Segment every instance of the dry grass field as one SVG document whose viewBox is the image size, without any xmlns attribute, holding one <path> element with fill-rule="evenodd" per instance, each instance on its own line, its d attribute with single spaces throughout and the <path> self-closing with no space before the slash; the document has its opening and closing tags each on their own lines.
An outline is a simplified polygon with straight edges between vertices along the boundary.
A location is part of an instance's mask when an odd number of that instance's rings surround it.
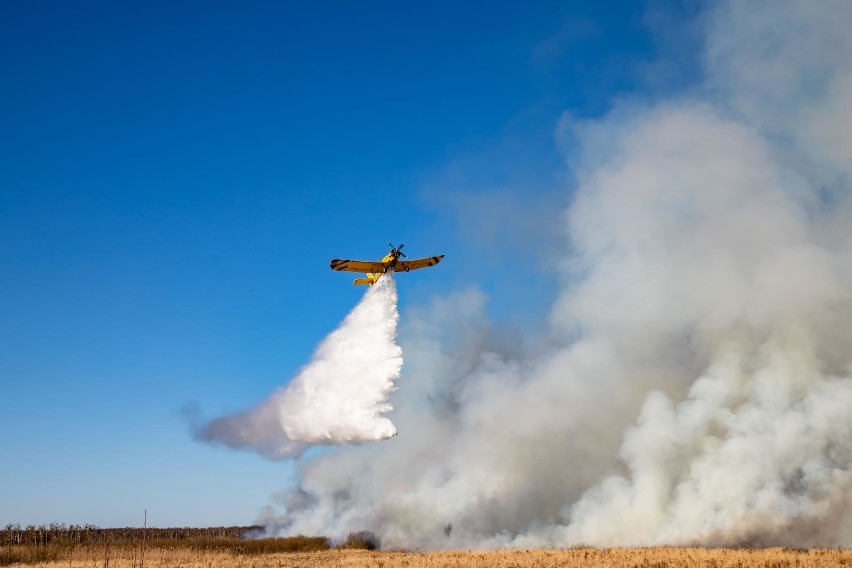
<svg viewBox="0 0 852 568">
<path fill-rule="evenodd" d="M 650 548 L 616 549 L 511 550 L 489 551 L 404 552 L 335 549 L 310 552 L 261 552 L 241 553 L 219 549 L 198 549 L 183 547 L 153 547 L 145 551 L 144 568 L 303 568 L 320 567 L 343 568 L 425 568 L 452 567 L 456 568 L 587 567 L 626 567 L 630 568 L 699 567 L 719 568 L 768 567 L 776 568 L 799 567 L 805 568 L 852 566 L 852 551 L 821 550 L 757 549 Z M 57 568 L 143 568 L 141 550 L 138 546 L 116 545 L 107 550 L 102 545 L 64 550 L 55 560 L 29 562 L 25 565 Z"/>
</svg>

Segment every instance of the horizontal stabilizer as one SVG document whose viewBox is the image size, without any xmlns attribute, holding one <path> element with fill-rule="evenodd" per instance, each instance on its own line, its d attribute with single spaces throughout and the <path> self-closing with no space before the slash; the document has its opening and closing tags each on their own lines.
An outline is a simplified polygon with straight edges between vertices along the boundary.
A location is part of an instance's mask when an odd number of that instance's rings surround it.
<svg viewBox="0 0 852 568">
<path fill-rule="evenodd" d="M 361 278 L 353 280 L 353 285 L 372 285 L 373 283 L 372 279 L 366 278 Z"/>
</svg>

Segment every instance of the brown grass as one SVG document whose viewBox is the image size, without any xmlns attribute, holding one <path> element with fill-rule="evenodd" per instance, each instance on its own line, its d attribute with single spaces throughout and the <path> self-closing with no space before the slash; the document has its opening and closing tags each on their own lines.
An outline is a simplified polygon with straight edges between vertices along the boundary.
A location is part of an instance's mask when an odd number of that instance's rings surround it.
<svg viewBox="0 0 852 568">
<path fill-rule="evenodd" d="M 271 552 L 223 547 L 199 548 L 188 546 L 161 546 L 150 542 L 145 557 L 146 568 L 302 568 L 321 567 L 344 568 L 434 568 L 443 567 L 466 568 L 576 567 L 675 568 L 735 568 L 756 567 L 779 568 L 806 568 L 852 566 L 852 551 L 820 550 L 756 549 L 647 548 L 619 549 L 509 550 L 477 552 L 461 551 L 431 552 L 427 553 L 338 549 L 309 552 Z M 33 559 L 29 565 L 56 568 L 103 568 L 105 563 L 104 545 L 57 550 L 56 558 Z M 112 545 L 109 551 L 108 568 L 139 568 L 139 549 L 130 545 Z"/>
<path fill-rule="evenodd" d="M 234 555 L 266 555 L 280 553 L 327 551 L 330 547 L 328 540 L 323 537 L 294 536 L 294 537 L 251 540 L 232 538 L 198 538 L 186 540 L 161 539 L 130 542 L 117 542 L 91 543 L 79 545 L 64 543 L 52 543 L 44 545 L 10 545 L 0 548 L 0 566 L 21 565 L 50 565 L 51 562 L 68 565 L 74 564 L 75 560 L 82 560 L 104 568 L 108 568 L 129 560 L 129 566 L 140 568 L 153 566 L 149 560 L 159 552 L 162 559 L 171 554 L 181 556 L 178 552 L 186 552 L 192 555 L 225 554 Z"/>
</svg>

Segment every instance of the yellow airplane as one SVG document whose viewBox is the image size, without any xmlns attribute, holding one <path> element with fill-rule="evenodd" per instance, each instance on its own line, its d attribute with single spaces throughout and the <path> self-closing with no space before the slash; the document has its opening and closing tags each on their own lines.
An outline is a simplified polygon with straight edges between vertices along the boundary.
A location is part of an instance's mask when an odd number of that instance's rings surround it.
<svg viewBox="0 0 852 568">
<path fill-rule="evenodd" d="M 443 259 L 444 255 L 430 257 L 413 260 L 400 260 L 400 257 L 407 258 L 401 250 L 405 244 L 401 244 L 397 247 L 389 243 L 392 250 L 379 261 L 362 261 L 339 259 L 335 259 L 330 262 L 331 269 L 338 271 L 345 271 L 363 273 L 367 274 L 365 278 L 358 278 L 353 281 L 353 285 L 373 285 L 385 272 L 406 272 L 436 265 Z"/>
</svg>

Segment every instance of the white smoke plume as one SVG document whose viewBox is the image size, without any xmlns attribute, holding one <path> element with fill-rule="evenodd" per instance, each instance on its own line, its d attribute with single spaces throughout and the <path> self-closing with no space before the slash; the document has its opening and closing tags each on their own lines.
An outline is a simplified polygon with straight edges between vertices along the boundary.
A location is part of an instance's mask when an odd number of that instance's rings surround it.
<svg viewBox="0 0 852 568">
<path fill-rule="evenodd" d="M 552 309 L 549 325 L 533 338 L 520 338 L 489 324 L 481 292 L 466 289 L 406 314 L 399 334 L 406 353 L 405 384 L 393 398 L 400 435 L 384 443 L 326 453 L 299 462 L 300 481 L 277 498 L 281 510 L 269 519 L 268 532 L 342 535 L 351 530 L 373 530 L 390 546 L 421 548 L 524 546 L 696 544 L 721 545 L 852 546 L 852 39 L 852 2 L 721 2 L 708 5 L 704 15 L 706 80 L 697 93 L 661 101 L 622 102 L 605 118 L 593 121 L 565 120 L 561 132 L 572 140 L 568 161 L 578 182 L 565 221 L 564 286 Z"/>
<path fill-rule="evenodd" d="M 263 402 L 251 410 L 213 420 L 198 430 L 197 437 L 206 441 L 222 443 L 234 449 L 251 449 L 270 459 L 298 458 L 308 447 L 315 445 L 350 444 L 388 439 L 396 434 L 394 424 L 382 414 L 392 409 L 388 399 L 402 368 L 402 349 L 395 343 L 398 321 L 396 285 L 391 275 L 386 275 L 370 287 L 361 301 L 347 316 L 338 328 L 326 337 L 318 347 L 311 360 L 289 383 L 272 394 Z"/>
</svg>

